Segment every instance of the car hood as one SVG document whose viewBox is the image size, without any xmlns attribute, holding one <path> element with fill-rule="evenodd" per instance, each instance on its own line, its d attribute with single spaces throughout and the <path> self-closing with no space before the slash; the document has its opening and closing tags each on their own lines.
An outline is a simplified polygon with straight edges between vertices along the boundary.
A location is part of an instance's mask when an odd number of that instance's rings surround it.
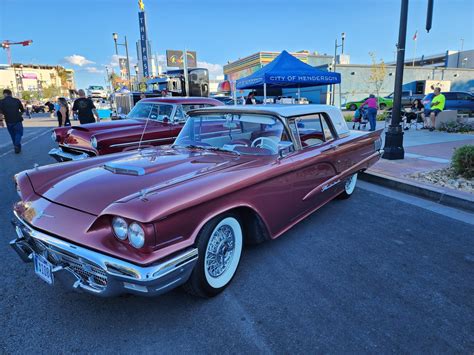
<svg viewBox="0 0 474 355">
<path fill-rule="evenodd" d="M 208 174 L 240 165 L 248 162 L 248 158 L 226 153 L 180 149 L 150 149 L 128 155 L 76 171 L 69 169 L 63 174 L 58 174 L 52 178 L 44 176 L 30 177 L 33 188 L 37 194 L 53 202 L 95 215 L 100 215 L 102 211 L 112 204 L 117 203 L 123 203 L 151 192 L 155 193 L 161 189 L 169 188 L 192 179 L 196 179 Z"/>
</svg>

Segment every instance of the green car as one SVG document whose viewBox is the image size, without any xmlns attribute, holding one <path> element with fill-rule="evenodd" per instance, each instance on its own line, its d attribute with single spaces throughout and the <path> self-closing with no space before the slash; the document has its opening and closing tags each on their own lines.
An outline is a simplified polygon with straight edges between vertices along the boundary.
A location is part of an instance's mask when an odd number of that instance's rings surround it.
<svg viewBox="0 0 474 355">
<path fill-rule="evenodd" d="M 393 107 L 393 99 L 383 97 L 379 97 L 378 100 L 379 106 L 381 110 L 387 109 Z M 347 102 L 345 106 L 347 110 L 351 110 L 354 111 L 360 107 L 368 98 L 368 97 L 362 100 Z"/>
</svg>

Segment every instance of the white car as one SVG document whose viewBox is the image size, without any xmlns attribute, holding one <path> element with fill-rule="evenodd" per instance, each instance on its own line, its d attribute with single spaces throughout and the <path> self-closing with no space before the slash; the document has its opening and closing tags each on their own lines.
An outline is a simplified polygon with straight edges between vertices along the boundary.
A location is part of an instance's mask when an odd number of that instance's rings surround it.
<svg viewBox="0 0 474 355">
<path fill-rule="evenodd" d="M 95 85 L 93 86 L 89 86 L 86 91 L 87 91 L 87 96 L 90 97 L 94 97 L 107 98 L 108 94 L 106 89 L 102 86 L 99 86 Z"/>
</svg>

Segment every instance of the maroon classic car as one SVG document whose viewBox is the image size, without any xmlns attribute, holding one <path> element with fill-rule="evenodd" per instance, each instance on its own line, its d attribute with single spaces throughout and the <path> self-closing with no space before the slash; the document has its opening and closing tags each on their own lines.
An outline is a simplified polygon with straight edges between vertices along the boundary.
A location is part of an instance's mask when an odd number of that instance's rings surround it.
<svg viewBox="0 0 474 355">
<path fill-rule="evenodd" d="M 49 154 L 58 161 L 79 160 L 94 156 L 118 152 L 128 149 L 137 149 L 139 144 L 143 146 L 172 144 L 184 124 L 189 110 L 205 107 L 224 105 L 219 101 L 211 98 L 199 97 L 167 97 L 165 98 L 148 98 L 140 100 L 134 107 L 125 120 L 97 123 L 71 127 L 63 127 L 54 129 L 52 135 L 53 141 L 58 143 L 60 147 L 51 149 Z"/>
<path fill-rule="evenodd" d="M 172 147 L 151 147 L 68 163 L 39 167 L 19 173 L 15 178 L 21 200 L 14 207 L 17 238 L 9 243 L 24 261 L 33 262 L 35 273 L 50 285 L 59 280 L 67 287 L 103 296 L 127 293 L 150 296 L 159 294 L 181 285 L 195 295 L 210 297 L 222 291 L 232 280 L 238 267 L 244 243 L 257 243 L 278 237 L 294 225 L 336 197 L 347 198 L 353 194 L 359 172 L 363 171 L 379 160 L 381 144 L 380 132 L 349 131 L 340 111 L 334 107 L 321 105 L 222 106 L 191 111 L 188 119 Z"/>
</svg>

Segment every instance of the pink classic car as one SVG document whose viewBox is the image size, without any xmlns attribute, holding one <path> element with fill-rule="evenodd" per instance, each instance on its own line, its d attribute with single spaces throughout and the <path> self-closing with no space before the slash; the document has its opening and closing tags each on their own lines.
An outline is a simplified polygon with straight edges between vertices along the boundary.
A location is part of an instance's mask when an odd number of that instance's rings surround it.
<svg viewBox="0 0 474 355">
<path fill-rule="evenodd" d="M 127 116 L 127 119 L 108 122 L 96 123 L 70 127 L 62 127 L 54 129 L 52 135 L 53 142 L 58 143 L 58 147 L 50 150 L 49 155 L 59 161 L 81 160 L 90 157 L 118 152 L 128 149 L 136 149 L 140 141 L 142 146 L 157 145 L 164 145 L 173 143 L 186 120 L 186 115 L 189 110 L 206 107 L 224 105 L 219 101 L 211 98 L 199 97 L 161 97 L 159 98 L 146 98 L 139 101 Z"/>
<path fill-rule="evenodd" d="M 60 280 L 64 286 L 102 296 L 108 296 L 126 293 L 150 296 L 160 294 L 181 285 L 189 292 L 204 297 L 214 296 L 228 286 L 238 269 L 245 243 L 256 243 L 277 238 L 294 225 L 336 197 L 347 198 L 353 194 L 358 174 L 379 160 L 381 144 L 380 132 L 349 131 L 341 113 L 336 107 L 320 105 L 268 105 L 264 106 L 223 106 L 190 111 L 188 120 L 172 147 L 151 147 L 74 162 L 34 168 L 16 175 L 16 186 L 21 199 L 14 207 L 16 238 L 9 243 L 24 261 L 33 263 L 35 273 L 50 285 Z"/>
</svg>

